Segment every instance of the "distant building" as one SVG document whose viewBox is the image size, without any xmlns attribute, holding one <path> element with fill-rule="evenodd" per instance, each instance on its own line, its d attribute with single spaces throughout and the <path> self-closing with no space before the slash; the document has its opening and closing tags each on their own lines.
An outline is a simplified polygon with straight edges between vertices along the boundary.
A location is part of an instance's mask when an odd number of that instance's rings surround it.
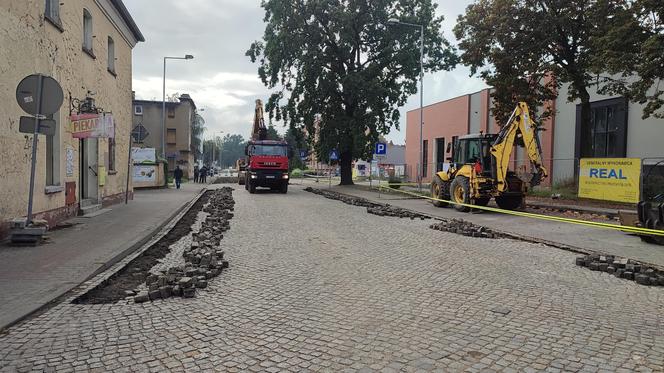
<svg viewBox="0 0 664 373">
<path fill-rule="evenodd" d="M 39 135 L 34 194 L 34 210 L 37 218 L 46 219 L 51 226 L 84 210 L 89 210 L 123 200 L 126 192 L 132 193 L 131 183 L 128 192 L 126 186 L 131 125 L 132 73 L 132 50 L 138 42 L 145 41 L 143 36 L 121 0 L 68 0 L 63 3 L 56 0 L 37 1 L 5 0 L 0 7 L 0 116 L 6 122 L 0 129 L 0 237 L 5 231 L 9 219 L 25 216 L 28 202 L 28 189 L 31 159 L 31 136 L 18 131 L 19 118 L 25 114 L 18 105 L 15 96 L 17 85 L 25 76 L 38 73 L 49 75 L 61 84 L 65 97 L 62 106 L 52 117 L 56 124 L 54 136 Z M 98 118 L 105 115 L 108 124 L 113 117 L 114 131 L 95 132 L 78 131 L 72 124 L 72 115 L 83 114 L 95 116 L 98 111 L 103 113 L 89 123 L 99 123 Z"/>
<path fill-rule="evenodd" d="M 567 183 L 574 180 L 577 176 L 581 145 L 585 142 L 592 142 L 594 158 L 635 158 L 664 157 L 662 142 L 664 138 L 664 120 L 655 118 L 642 119 L 643 106 L 629 102 L 623 97 L 603 96 L 591 91 L 592 118 L 593 134 L 592 138 L 582 138 L 580 128 L 580 102 L 567 103 L 569 85 L 563 85 L 556 100 L 551 103 L 555 111 L 555 115 L 541 123 L 540 140 L 542 145 L 544 166 L 549 170 L 550 176 L 543 184 Z M 443 165 L 451 155 L 446 152 L 447 145 L 458 136 L 482 131 L 486 133 L 496 133 L 500 130 L 491 113 L 492 101 L 489 88 L 478 92 L 461 96 L 429 105 L 424 108 L 423 143 L 423 164 L 420 166 L 424 182 L 429 182 L 434 173 L 443 169 Z M 411 175 L 411 180 L 415 181 L 419 159 L 420 117 L 419 108 L 407 112 L 406 139 L 406 162 Z M 520 148 L 513 162 L 513 167 L 528 167 L 525 153 Z"/>
<path fill-rule="evenodd" d="M 183 170 L 186 177 L 193 178 L 194 158 L 194 149 L 192 149 L 192 126 L 196 113 L 196 106 L 189 94 L 182 94 L 177 102 L 166 102 L 165 131 L 162 127 L 162 101 L 133 100 L 133 120 L 134 132 L 141 125 L 147 132 L 147 137 L 141 142 L 134 142 L 134 146 L 151 147 L 156 149 L 158 158 L 162 153 L 162 142 L 166 145 L 164 155 L 168 162 L 168 169 L 171 175 L 177 164 Z"/>
</svg>

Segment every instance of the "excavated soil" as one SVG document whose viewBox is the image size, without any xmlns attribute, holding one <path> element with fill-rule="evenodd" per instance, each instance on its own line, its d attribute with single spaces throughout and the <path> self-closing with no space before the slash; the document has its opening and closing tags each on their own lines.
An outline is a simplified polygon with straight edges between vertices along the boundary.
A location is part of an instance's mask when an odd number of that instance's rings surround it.
<svg viewBox="0 0 664 373">
<path fill-rule="evenodd" d="M 85 304 L 96 304 L 115 303 L 128 297 L 126 291 L 133 289 L 145 282 L 151 268 L 157 264 L 159 259 L 161 259 L 169 253 L 171 245 L 175 243 L 192 231 L 192 225 L 196 222 L 197 216 L 209 199 L 212 191 L 208 191 L 202 196 L 198 200 L 169 232 L 139 256 L 133 260 L 117 273 L 95 288 L 87 293 L 76 299 L 74 303 Z"/>
</svg>

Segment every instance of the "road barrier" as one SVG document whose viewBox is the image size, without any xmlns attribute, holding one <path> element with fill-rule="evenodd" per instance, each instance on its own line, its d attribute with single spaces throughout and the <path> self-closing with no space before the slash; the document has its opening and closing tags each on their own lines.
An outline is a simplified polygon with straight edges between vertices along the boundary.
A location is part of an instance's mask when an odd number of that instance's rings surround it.
<svg viewBox="0 0 664 373">
<path fill-rule="evenodd" d="M 467 207 L 474 209 L 499 213 L 530 218 L 567 223 L 605 229 L 615 230 L 632 233 L 649 235 L 664 236 L 664 231 L 638 227 L 625 226 L 609 223 L 595 222 L 569 218 L 560 217 L 531 213 L 520 211 L 506 210 L 492 207 L 472 205 L 473 204 L 458 203 L 450 200 L 446 200 L 420 194 L 413 192 L 405 191 L 390 187 L 390 184 L 380 184 L 374 188 L 380 189 L 386 189 L 395 192 L 433 201 L 445 202 L 451 205 L 457 205 Z"/>
</svg>

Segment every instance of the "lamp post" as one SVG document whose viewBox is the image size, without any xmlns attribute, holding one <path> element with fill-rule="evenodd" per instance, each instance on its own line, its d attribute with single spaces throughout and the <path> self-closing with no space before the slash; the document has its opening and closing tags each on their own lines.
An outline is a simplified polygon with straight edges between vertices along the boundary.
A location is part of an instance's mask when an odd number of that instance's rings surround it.
<svg viewBox="0 0 664 373">
<path fill-rule="evenodd" d="M 396 25 L 402 25 L 412 27 L 416 27 L 420 29 L 421 36 L 420 39 L 420 86 L 420 128 L 419 151 L 419 157 L 417 171 L 418 188 L 420 193 L 422 192 L 422 179 L 423 177 L 422 172 L 424 159 L 423 146 L 423 84 L 424 70 L 423 66 L 424 52 L 424 25 L 402 22 L 395 18 L 390 18 L 387 24 Z"/>
<path fill-rule="evenodd" d="M 165 81 L 166 77 L 166 63 L 167 59 L 189 60 L 194 58 L 193 55 L 188 54 L 183 57 L 167 57 L 169 56 L 163 58 L 163 85 L 162 108 L 161 118 L 162 132 L 162 145 L 161 154 L 162 158 L 165 158 L 165 144 L 166 130 L 165 119 L 166 95 L 165 91 L 166 85 Z"/>
</svg>

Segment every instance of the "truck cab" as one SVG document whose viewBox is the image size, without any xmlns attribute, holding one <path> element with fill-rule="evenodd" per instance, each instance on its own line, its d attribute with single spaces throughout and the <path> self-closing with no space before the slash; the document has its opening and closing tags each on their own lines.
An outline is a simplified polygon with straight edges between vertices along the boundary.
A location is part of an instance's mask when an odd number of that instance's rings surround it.
<svg viewBox="0 0 664 373">
<path fill-rule="evenodd" d="M 289 180 L 289 175 L 288 170 L 291 151 L 287 143 L 282 141 L 266 140 L 255 140 L 249 142 L 245 149 L 245 153 L 248 158 L 246 163 L 245 182 L 245 188 L 251 193 L 255 193 L 256 187 L 269 187 L 270 189 L 279 191 L 283 193 L 287 193 Z"/>
</svg>

